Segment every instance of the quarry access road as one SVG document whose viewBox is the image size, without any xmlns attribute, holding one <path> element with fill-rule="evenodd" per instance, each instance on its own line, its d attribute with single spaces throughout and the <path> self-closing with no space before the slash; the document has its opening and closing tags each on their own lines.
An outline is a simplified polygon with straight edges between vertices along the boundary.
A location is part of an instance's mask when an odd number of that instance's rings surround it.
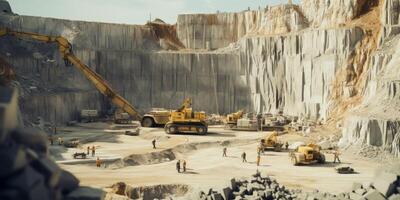
<svg viewBox="0 0 400 200">
<path fill-rule="evenodd" d="M 207 136 L 189 135 L 167 135 L 162 128 L 142 128 L 140 136 L 128 136 L 123 134 L 111 133 L 106 138 L 103 134 L 99 134 L 99 141 L 94 140 L 83 145 L 81 151 L 88 145 L 97 147 L 97 154 L 100 158 L 115 155 L 122 157 L 120 161 L 104 163 L 101 168 L 96 168 L 94 163 L 76 164 L 60 164 L 63 168 L 70 171 L 80 179 L 82 185 L 104 188 L 118 182 L 124 182 L 134 187 L 167 184 L 177 184 L 188 185 L 194 190 L 206 189 L 212 187 L 216 189 L 220 189 L 229 185 L 231 177 L 248 177 L 258 170 L 262 173 L 267 174 L 276 179 L 282 184 L 291 188 L 299 188 L 310 191 L 316 189 L 327 192 L 338 193 L 351 188 L 353 182 L 367 183 L 371 180 L 376 169 L 380 167 L 380 163 L 358 159 L 355 155 L 344 153 L 341 157 L 344 165 L 350 165 L 359 173 L 347 175 L 339 175 L 333 169 L 339 165 L 331 163 L 333 159 L 331 154 L 326 155 L 328 163 L 324 165 L 306 166 L 293 166 L 289 160 L 287 152 L 266 152 L 261 158 L 261 165 L 257 167 L 255 163 L 257 155 L 256 151 L 259 139 L 269 134 L 268 132 L 238 132 L 225 130 L 221 127 L 211 127 Z M 175 168 L 177 159 L 186 160 L 188 171 L 184 173 L 178 173 Z M 291 142 L 299 140 L 307 141 L 307 138 L 297 134 L 287 134 L 280 137 Z M 93 129 L 86 129 L 82 128 L 78 131 L 68 133 L 77 136 Z M 79 149 L 69 149 L 61 154 L 61 161 L 63 157 Z M 227 146 L 228 157 L 222 158 L 223 145 Z M 247 163 L 243 163 L 240 157 L 243 152 L 247 153 Z M 152 149 L 151 141 L 155 138 L 157 142 L 157 149 Z"/>
</svg>

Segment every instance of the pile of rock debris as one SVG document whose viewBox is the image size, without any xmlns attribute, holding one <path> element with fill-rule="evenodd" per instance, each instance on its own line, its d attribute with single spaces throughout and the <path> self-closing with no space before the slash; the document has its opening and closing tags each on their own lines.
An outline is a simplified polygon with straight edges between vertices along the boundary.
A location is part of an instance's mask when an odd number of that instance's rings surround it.
<svg viewBox="0 0 400 200">
<path fill-rule="evenodd" d="M 321 192 L 316 190 L 312 192 L 306 192 L 299 190 L 292 190 L 287 188 L 283 185 L 281 185 L 274 179 L 268 176 L 263 176 L 258 172 L 249 178 L 237 180 L 235 179 L 231 179 L 231 186 L 223 189 L 221 194 L 218 192 L 211 189 L 206 193 L 202 191 L 198 194 L 198 199 L 203 200 L 269 200 L 278 199 L 283 200 L 302 199 L 306 200 L 310 199 L 314 200 L 315 199 L 351 199 L 382 200 L 386 199 L 393 200 L 400 200 L 400 176 L 393 174 L 385 173 L 379 174 L 373 184 L 363 185 L 358 183 L 354 183 L 352 188 L 349 189 L 349 191 L 338 194 L 333 194 Z"/>
</svg>

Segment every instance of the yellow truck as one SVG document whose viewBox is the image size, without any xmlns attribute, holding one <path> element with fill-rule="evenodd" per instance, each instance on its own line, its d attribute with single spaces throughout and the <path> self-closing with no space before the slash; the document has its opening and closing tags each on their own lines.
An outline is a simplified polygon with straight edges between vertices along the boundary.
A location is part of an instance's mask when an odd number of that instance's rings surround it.
<svg viewBox="0 0 400 200">
<path fill-rule="evenodd" d="M 317 145 L 313 144 L 310 144 L 306 145 L 300 146 L 294 151 L 289 153 L 289 156 L 293 165 L 297 165 L 304 164 L 306 165 L 319 163 L 320 164 L 324 164 L 325 162 L 325 156 L 321 151 L 321 147 Z"/>
</svg>

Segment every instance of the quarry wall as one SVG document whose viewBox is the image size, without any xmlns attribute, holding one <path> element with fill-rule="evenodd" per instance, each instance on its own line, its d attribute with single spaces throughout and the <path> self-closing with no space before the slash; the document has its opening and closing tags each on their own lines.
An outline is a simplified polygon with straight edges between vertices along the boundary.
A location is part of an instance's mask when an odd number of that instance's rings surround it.
<svg viewBox="0 0 400 200">
<path fill-rule="evenodd" d="M 381 38 L 378 49 L 373 55 L 368 67 L 366 85 L 361 105 L 354 108 L 344 120 L 343 133 L 343 137 L 340 142 L 341 146 L 352 145 L 371 145 L 379 147 L 390 152 L 396 156 L 400 156 L 400 112 L 398 108 L 400 104 L 399 91 L 398 93 L 400 75 L 399 70 L 400 61 L 398 58 L 400 54 L 399 48 L 400 46 L 398 31 L 399 1 L 386 0 L 382 1 L 383 5 L 381 11 L 381 26 L 382 24 Z"/>
</svg>

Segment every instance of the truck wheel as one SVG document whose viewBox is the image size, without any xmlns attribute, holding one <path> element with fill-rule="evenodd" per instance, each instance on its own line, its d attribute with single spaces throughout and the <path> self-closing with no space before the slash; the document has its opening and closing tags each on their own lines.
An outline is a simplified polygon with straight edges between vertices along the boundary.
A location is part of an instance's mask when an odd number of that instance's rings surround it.
<svg viewBox="0 0 400 200">
<path fill-rule="evenodd" d="M 322 153 L 319 157 L 318 163 L 323 164 L 325 163 L 325 157 Z"/>
<path fill-rule="evenodd" d="M 203 126 L 200 126 L 196 128 L 197 133 L 203 135 L 205 135 L 207 132 L 207 128 Z"/>
<path fill-rule="evenodd" d="M 298 164 L 298 163 L 297 159 L 295 155 L 292 155 L 291 157 L 291 161 L 294 166 L 297 166 Z"/>
<path fill-rule="evenodd" d="M 145 127 L 153 127 L 154 125 L 155 124 L 153 119 L 149 117 L 146 117 L 145 119 L 144 117 L 141 123 L 142 126 Z"/>
<path fill-rule="evenodd" d="M 170 124 L 166 124 L 164 128 L 166 133 L 169 134 L 174 134 L 178 132 L 178 130 L 177 126 Z"/>
</svg>

